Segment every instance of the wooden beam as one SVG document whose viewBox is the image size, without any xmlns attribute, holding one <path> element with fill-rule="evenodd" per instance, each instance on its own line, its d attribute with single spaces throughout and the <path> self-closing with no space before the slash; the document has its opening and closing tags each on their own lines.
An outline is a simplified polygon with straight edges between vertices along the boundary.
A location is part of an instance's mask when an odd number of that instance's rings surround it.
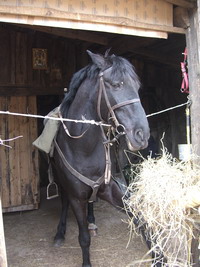
<svg viewBox="0 0 200 267">
<path fill-rule="evenodd" d="M 199 106 L 200 100 L 200 27 L 199 23 L 200 17 L 200 12 L 199 8 L 197 9 L 189 11 L 190 25 L 186 33 L 186 40 L 188 52 L 188 66 L 189 80 L 189 84 L 190 96 L 192 101 L 191 110 L 191 128 L 192 142 L 193 152 L 199 156 L 200 156 L 200 138 L 199 140 L 200 132 L 200 104 Z M 200 0 L 197 1 L 200 7 Z"/>
<path fill-rule="evenodd" d="M 135 39 L 133 38 L 128 38 L 128 37 L 123 39 L 122 38 L 118 40 L 113 42 L 113 44 L 110 44 L 114 53 L 121 55 L 125 53 L 130 53 L 134 55 L 135 56 L 139 56 L 143 58 L 145 59 L 143 60 L 151 60 L 155 62 L 170 66 L 171 67 L 175 69 L 179 69 L 180 71 L 180 64 L 178 60 L 172 56 L 168 55 L 166 55 L 166 52 L 159 49 L 154 48 L 150 49 L 147 46 L 155 43 L 155 39 L 146 39 L 146 38 L 136 41 L 132 41 Z M 169 46 L 169 41 L 166 40 L 166 45 L 168 44 Z M 126 46 L 124 46 L 124 43 L 126 43 Z M 155 51 L 158 50 L 158 52 Z M 121 43 L 122 45 L 119 44 Z"/>
<path fill-rule="evenodd" d="M 185 33 L 184 29 L 176 27 L 163 25 L 152 24 L 140 22 L 128 18 L 120 17 L 103 16 L 97 15 L 85 14 L 68 12 L 64 11 L 60 11 L 52 8 L 39 8 L 15 6 L 16 7 L 10 6 L 0 5 L 0 14 L 4 14 L 4 16 L 10 14 L 16 16 L 17 14 L 17 20 L 19 24 L 20 18 L 25 19 L 24 16 L 27 16 L 26 20 L 27 20 L 26 24 L 34 25 L 34 21 L 38 18 L 41 24 L 41 21 L 50 23 L 52 19 L 56 20 L 57 24 L 58 24 L 64 21 L 68 21 L 71 26 L 74 22 L 85 23 L 92 23 L 94 31 L 98 30 L 98 25 L 113 26 L 117 26 L 121 28 L 127 28 L 130 30 L 133 28 L 146 30 L 147 31 L 170 32 L 186 34 Z"/>
<path fill-rule="evenodd" d="M 189 20 L 188 13 L 188 9 L 181 7 L 177 7 L 175 8 L 174 9 L 173 16 L 174 26 L 179 27 L 183 27 L 181 28 L 187 29 L 189 26 Z"/>
<path fill-rule="evenodd" d="M 186 39 L 188 54 L 188 62 L 189 84 L 190 98 L 192 102 L 191 107 L 191 126 L 192 148 L 192 152 L 198 156 L 200 156 L 200 138 L 199 140 L 200 132 L 200 104 L 199 106 L 200 100 L 200 64 L 200 27 L 199 23 L 200 17 L 200 12 L 199 8 L 189 11 L 190 25 L 186 33 Z M 199 238 L 200 234 L 199 225 L 198 223 L 198 227 L 193 227 L 193 235 L 191 247 L 191 258 L 192 260 L 191 265 L 195 267 L 200 267 L 200 250 L 198 249 L 199 245 Z M 195 164 L 200 165 L 200 161 L 197 157 Z M 200 0 L 198 0 L 198 7 L 200 7 Z"/>
<path fill-rule="evenodd" d="M 163 0 L 174 5 L 186 8 L 191 9 L 195 7 L 195 3 L 191 1 L 183 0 Z"/>
<path fill-rule="evenodd" d="M 177 60 L 172 57 L 171 57 L 168 55 L 163 54 L 160 52 L 156 53 L 158 52 L 148 50 L 148 49 L 143 48 L 141 49 L 135 49 L 130 51 L 130 49 L 126 51 L 128 52 L 129 51 L 135 55 L 143 57 L 147 60 L 152 60 L 154 62 L 160 63 L 171 67 L 175 69 L 180 69 L 179 61 L 178 63 Z"/>
<path fill-rule="evenodd" d="M 36 26 L 26 25 L 20 25 L 21 27 L 30 29 L 46 33 L 61 37 L 72 39 L 75 39 L 92 43 L 96 43 L 102 45 L 107 45 L 108 43 L 108 38 L 104 37 L 106 36 L 101 36 L 97 34 L 89 32 L 77 30 L 76 31 L 74 30 L 57 28 L 49 27 Z"/>
</svg>

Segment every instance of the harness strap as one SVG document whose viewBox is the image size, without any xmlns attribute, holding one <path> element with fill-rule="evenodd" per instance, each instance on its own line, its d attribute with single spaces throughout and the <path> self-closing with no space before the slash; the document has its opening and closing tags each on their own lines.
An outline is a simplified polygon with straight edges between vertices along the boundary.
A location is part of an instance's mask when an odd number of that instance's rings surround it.
<svg viewBox="0 0 200 267">
<path fill-rule="evenodd" d="M 54 143 L 57 150 L 65 166 L 71 173 L 73 175 L 77 178 L 82 182 L 87 185 L 91 187 L 93 191 L 91 196 L 89 200 L 91 202 L 96 200 L 96 195 L 98 190 L 100 186 L 103 182 L 105 178 L 105 174 L 102 175 L 97 181 L 93 181 L 88 178 L 80 173 L 74 169 L 66 159 L 58 144 L 56 140 L 54 138 Z"/>
<path fill-rule="evenodd" d="M 113 110 L 114 112 L 114 110 L 123 106 L 138 102 L 140 102 L 140 100 L 138 97 L 137 99 L 133 99 L 122 102 L 115 105 L 110 108 Z"/>
<path fill-rule="evenodd" d="M 109 127 L 108 134 L 108 139 L 106 136 L 104 130 L 102 126 L 100 126 L 102 134 L 104 148 L 105 150 L 106 163 L 105 176 L 105 184 L 109 184 L 111 177 L 111 165 L 110 148 L 111 144 L 110 137 L 110 133 L 111 129 Z"/>
<path fill-rule="evenodd" d="M 62 119 L 63 118 L 60 111 L 60 107 L 59 105 L 58 110 L 59 110 L 58 115 L 61 120 L 61 122 L 65 131 L 68 136 L 75 139 L 79 139 L 80 138 L 87 132 L 88 128 L 80 135 L 79 136 L 75 136 L 71 135 L 66 125 Z"/>
<path fill-rule="evenodd" d="M 100 89 L 101 91 L 100 91 L 102 95 L 102 92 L 103 92 L 106 103 L 107 106 L 109 111 L 108 115 L 111 114 L 111 118 L 112 118 L 116 127 L 117 125 L 118 127 L 119 123 L 112 108 L 110 104 L 110 102 L 107 95 L 104 83 L 103 77 L 103 73 L 100 73 Z"/>
<path fill-rule="evenodd" d="M 99 91 L 97 103 L 97 112 L 99 117 L 101 121 L 104 121 L 101 115 L 101 105 L 102 91 L 103 89 L 101 85 L 99 88 Z"/>
</svg>

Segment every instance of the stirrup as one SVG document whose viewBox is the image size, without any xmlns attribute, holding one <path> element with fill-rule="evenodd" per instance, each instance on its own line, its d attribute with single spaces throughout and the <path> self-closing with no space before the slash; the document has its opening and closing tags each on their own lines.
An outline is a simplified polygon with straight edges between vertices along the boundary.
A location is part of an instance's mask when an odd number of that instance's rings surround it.
<svg viewBox="0 0 200 267">
<path fill-rule="evenodd" d="M 54 182 L 50 182 L 47 187 L 47 198 L 48 200 L 51 199 L 55 198 L 59 196 L 58 191 L 58 187 L 56 183 Z M 51 194 L 50 190 L 51 191 L 52 189 L 53 193 Z"/>
</svg>

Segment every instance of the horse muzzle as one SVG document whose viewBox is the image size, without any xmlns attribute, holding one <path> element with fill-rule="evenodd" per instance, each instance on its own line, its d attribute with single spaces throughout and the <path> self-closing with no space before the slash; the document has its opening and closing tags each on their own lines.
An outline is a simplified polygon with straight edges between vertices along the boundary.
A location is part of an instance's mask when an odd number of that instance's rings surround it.
<svg viewBox="0 0 200 267">
<path fill-rule="evenodd" d="M 128 131 L 126 131 L 126 139 L 127 145 L 129 149 L 129 150 L 133 151 L 137 151 L 143 149 L 145 149 L 148 145 L 148 141 L 150 134 L 149 135 L 149 130 L 147 131 L 142 130 L 144 129 L 139 128 L 139 129 Z"/>
</svg>

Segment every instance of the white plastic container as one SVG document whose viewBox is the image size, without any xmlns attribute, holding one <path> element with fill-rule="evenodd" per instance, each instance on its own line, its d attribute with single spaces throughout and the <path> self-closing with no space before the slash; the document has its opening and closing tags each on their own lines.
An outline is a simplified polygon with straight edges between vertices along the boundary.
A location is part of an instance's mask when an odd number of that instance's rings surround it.
<svg viewBox="0 0 200 267">
<path fill-rule="evenodd" d="M 187 144 L 178 144 L 179 159 L 183 161 L 187 161 L 191 159 L 191 145 Z"/>
</svg>

